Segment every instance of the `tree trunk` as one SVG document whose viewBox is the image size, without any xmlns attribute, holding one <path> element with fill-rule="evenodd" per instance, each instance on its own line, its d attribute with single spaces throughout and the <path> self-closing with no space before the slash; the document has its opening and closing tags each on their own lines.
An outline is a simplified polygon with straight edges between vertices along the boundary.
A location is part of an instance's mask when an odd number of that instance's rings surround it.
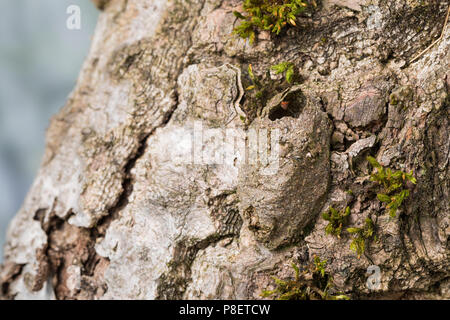
<svg viewBox="0 0 450 320">
<path fill-rule="evenodd" d="M 284 29 L 279 36 L 260 31 L 253 45 L 231 33 L 239 22 L 232 12 L 243 9 L 239 0 L 98 0 L 102 10 L 89 55 L 67 104 L 51 121 L 43 163 L 23 206 L 10 225 L 1 276 L 1 290 L 5 298 L 110 299 L 259 299 L 263 290 L 275 288 L 271 276 L 286 279 L 293 276 L 292 262 L 304 269 L 316 256 L 327 260 L 326 271 L 334 278 L 334 289 L 355 299 L 372 298 L 450 298 L 449 228 L 449 141 L 450 29 L 443 27 L 450 1 L 326 0 L 297 20 L 297 26 Z M 392 218 L 377 197 L 381 186 L 368 178 L 373 171 L 366 158 L 371 154 L 386 168 L 412 173 L 418 182 L 404 184 L 411 193 Z M 330 206 L 343 211 L 348 205 L 351 213 L 339 237 L 326 233 L 327 222 L 321 216 Z M 355 236 L 345 229 L 361 227 L 369 216 L 374 221 L 376 238 L 364 238 L 365 250 L 360 256 L 349 248 Z M 270 68 L 281 62 L 291 62 L 295 67 L 295 84 L 290 84 Z M 367 269 L 380 267 L 378 288 L 367 286 Z M 248 72 L 249 63 L 260 85 L 254 90 L 246 90 L 254 82 Z M 444 32 L 443 38 L 419 55 Z"/>
</svg>

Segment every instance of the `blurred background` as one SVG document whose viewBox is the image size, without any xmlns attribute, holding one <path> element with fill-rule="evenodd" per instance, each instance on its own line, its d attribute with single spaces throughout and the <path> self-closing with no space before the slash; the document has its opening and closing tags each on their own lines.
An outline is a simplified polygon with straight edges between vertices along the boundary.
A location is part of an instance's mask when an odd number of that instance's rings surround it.
<svg viewBox="0 0 450 320">
<path fill-rule="evenodd" d="M 8 224 L 20 207 L 39 167 L 45 144 L 45 133 L 50 117 L 64 105 L 67 97 L 73 88 L 84 59 L 87 55 L 95 27 L 98 11 L 90 0 L 0 0 L 0 7 L 0 263 L 3 258 L 3 248 Z M 69 30 L 66 23 L 71 14 L 67 14 L 67 8 L 72 5 L 77 5 L 81 10 L 81 30 Z"/>
</svg>

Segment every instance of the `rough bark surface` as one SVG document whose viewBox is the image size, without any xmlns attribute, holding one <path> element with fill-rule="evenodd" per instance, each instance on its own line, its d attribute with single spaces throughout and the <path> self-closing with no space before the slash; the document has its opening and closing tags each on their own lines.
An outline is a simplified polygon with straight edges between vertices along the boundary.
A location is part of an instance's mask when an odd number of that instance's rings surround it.
<svg viewBox="0 0 450 320">
<path fill-rule="evenodd" d="M 450 1 L 323 0 L 316 12 L 299 20 L 298 26 L 275 37 L 262 31 L 254 47 L 230 34 L 237 22 L 232 10 L 240 9 L 241 0 L 113 0 L 96 2 L 102 11 L 91 49 L 68 103 L 52 120 L 47 134 L 47 147 L 41 168 L 21 210 L 10 225 L 0 281 L 4 298 L 97 299 L 258 299 L 262 290 L 273 287 L 271 275 L 282 278 L 292 276 L 291 262 L 304 266 L 316 255 L 328 260 L 327 271 L 334 276 L 337 289 L 355 298 L 450 298 L 449 132 L 450 28 L 445 29 L 444 38 L 414 63 L 409 62 L 440 35 Z M 275 175 L 261 174 L 262 164 L 232 163 L 217 165 L 188 164 L 174 160 L 191 156 L 191 150 L 182 148 L 191 140 L 193 120 L 202 120 L 203 130 L 234 128 L 246 133 L 260 129 L 281 130 L 279 170 Z M 396 219 L 390 219 L 375 195 L 366 156 L 370 154 L 391 169 L 413 170 L 418 181 Z M 330 206 L 351 208 L 350 226 L 360 226 L 367 216 L 377 222 L 377 241 L 370 242 L 364 255 L 359 259 L 349 248 L 351 237 L 325 235 L 321 213 Z M 279 76 L 265 72 L 282 60 L 296 63 L 301 84 L 290 91 L 292 112 L 284 112 L 275 97 L 288 87 Z M 247 69 L 251 63 L 255 74 L 268 83 L 267 109 L 255 104 L 244 89 L 250 84 Z M 366 287 L 366 268 L 372 264 L 381 267 L 381 288 L 375 292 Z M 214 151 L 214 142 L 203 137 L 203 148 Z M 227 141 L 223 149 L 233 148 L 233 142 Z M 238 117 L 246 113 L 246 124 Z"/>
</svg>

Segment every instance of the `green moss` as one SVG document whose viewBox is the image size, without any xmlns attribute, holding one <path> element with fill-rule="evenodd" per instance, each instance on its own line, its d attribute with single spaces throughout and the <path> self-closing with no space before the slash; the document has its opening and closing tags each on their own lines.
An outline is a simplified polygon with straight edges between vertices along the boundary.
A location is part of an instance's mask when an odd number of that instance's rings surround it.
<svg viewBox="0 0 450 320">
<path fill-rule="evenodd" d="M 251 64 L 249 64 L 248 69 L 248 73 L 251 80 L 252 84 L 245 89 L 248 91 L 250 91 L 256 89 L 259 91 L 262 89 L 263 89 L 263 87 L 260 81 L 255 75 L 253 72 L 253 69 Z"/>
<path fill-rule="evenodd" d="M 306 7 L 308 7 L 308 2 L 315 5 L 315 1 L 297 0 L 243 0 L 243 13 L 235 11 L 234 13 L 236 17 L 242 20 L 240 25 L 235 28 L 233 32 L 243 38 L 249 39 L 250 43 L 254 43 L 256 36 L 256 32 L 266 30 L 278 34 L 287 26 L 296 26 L 296 21 L 298 16 L 305 11 Z"/>
<path fill-rule="evenodd" d="M 263 83 L 263 81 L 254 74 L 251 63 L 248 67 L 248 76 L 250 80 L 250 84 L 246 88 L 246 98 L 247 102 L 245 106 L 245 111 L 247 115 L 250 119 L 254 118 L 258 109 L 262 105 L 263 105 L 267 98 L 268 93 L 266 87 Z"/>
<path fill-rule="evenodd" d="M 262 297 L 272 297 L 278 300 L 347 300 L 350 298 L 342 294 L 331 294 L 330 291 L 334 286 L 332 277 L 327 273 L 325 269 L 327 261 L 325 260 L 322 261 L 319 257 L 314 257 L 313 263 L 305 270 L 301 272 L 298 266 L 293 263 L 292 266 L 295 272 L 295 279 L 283 280 L 273 277 L 276 287 L 274 290 L 266 290 L 261 293 Z"/>
<path fill-rule="evenodd" d="M 379 164 L 375 158 L 369 156 L 367 159 L 374 169 L 374 171 L 371 175 L 371 180 L 377 182 L 382 188 L 382 192 L 378 193 L 377 196 L 378 200 L 385 203 L 391 217 L 395 219 L 398 208 L 403 204 L 405 199 L 409 197 L 410 192 L 407 188 L 407 182 L 410 182 L 415 185 L 417 182 L 413 175 L 413 172 L 407 173 L 399 170 L 394 172 L 390 168 L 385 168 Z"/>
<path fill-rule="evenodd" d="M 340 238 L 341 233 L 343 226 L 347 223 L 348 217 L 350 214 L 350 208 L 348 207 L 339 211 L 338 211 L 331 206 L 330 207 L 327 211 L 322 214 L 322 218 L 327 221 L 329 221 L 329 223 L 325 229 L 326 234 L 330 234 L 336 236 Z"/>
<path fill-rule="evenodd" d="M 284 62 L 280 63 L 271 67 L 271 69 L 275 71 L 276 74 L 280 74 L 284 73 L 285 74 L 285 78 L 287 83 L 291 84 L 294 78 L 295 72 L 295 65 L 291 62 Z"/>
<path fill-rule="evenodd" d="M 390 105 L 396 106 L 398 103 L 398 98 L 396 94 L 394 93 L 393 92 L 390 96 Z"/>
<path fill-rule="evenodd" d="M 361 228 L 352 227 L 354 228 L 347 228 L 347 232 L 354 235 L 354 238 L 350 245 L 350 249 L 356 252 L 359 259 L 364 252 L 365 252 L 366 244 L 368 240 L 376 239 L 375 232 L 375 225 L 371 219 L 372 218 L 365 218 L 365 225 Z"/>
</svg>

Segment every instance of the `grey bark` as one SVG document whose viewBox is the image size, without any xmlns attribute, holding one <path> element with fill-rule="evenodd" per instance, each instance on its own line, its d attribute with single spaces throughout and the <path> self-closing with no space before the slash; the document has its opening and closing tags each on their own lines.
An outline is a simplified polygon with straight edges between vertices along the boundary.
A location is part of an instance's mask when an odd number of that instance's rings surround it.
<svg viewBox="0 0 450 320">
<path fill-rule="evenodd" d="M 449 61 L 450 29 L 446 29 L 442 40 L 411 64 L 413 58 L 440 36 L 450 1 L 385 1 L 371 0 L 324 1 L 316 12 L 299 20 L 298 26 L 276 36 L 261 31 L 254 46 L 230 34 L 237 22 L 233 14 L 241 0 L 112 0 L 96 2 L 102 10 L 90 52 L 67 104 L 51 121 L 47 134 L 46 152 L 38 175 L 22 207 L 10 225 L 0 280 L 4 298 L 111 299 L 258 299 L 262 290 L 273 287 L 271 275 L 284 279 L 293 275 L 291 262 L 305 267 L 315 255 L 327 260 L 327 270 L 334 278 L 336 289 L 356 298 L 450 299 L 449 240 L 450 231 L 449 208 Z M 206 165 L 180 163 L 166 154 L 174 149 L 183 157 L 190 157 L 190 151 L 177 150 L 192 122 L 202 120 L 203 129 L 234 128 L 246 133 L 263 129 L 281 131 L 279 169 L 275 175 L 261 174 L 261 163 Z M 366 156 L 373 155 L 386 167 L 414 172 L 418 182 L 396 219 L 390 219 L 376 197 Z M 376 221 L 377 240 L 369 243 L 365 254 L 359 259 L 349 248 L 351 236 L 334 237 L 325 233 L 321 213 L 329 207 L 351 207 L 350 226 L 360 226 L 367 216 Z M 271 65 L 287 60 L 295 63 L 300 84 L 291 90 L 277 75 L 267 73 Z M 256 101 L 245 88 L 251 83 L 247 71 L 249 63 L 267 87 L 263 101 Z M 366 269 L 372 264 L 381 268 L 381 286 L 376 292 L 366 287 Z M 289 113 L 280 106 L 281 99 L 289 99 Z M 203 147 L 213 148 L 213 142 L 206 140 Z"/>
</svg>

